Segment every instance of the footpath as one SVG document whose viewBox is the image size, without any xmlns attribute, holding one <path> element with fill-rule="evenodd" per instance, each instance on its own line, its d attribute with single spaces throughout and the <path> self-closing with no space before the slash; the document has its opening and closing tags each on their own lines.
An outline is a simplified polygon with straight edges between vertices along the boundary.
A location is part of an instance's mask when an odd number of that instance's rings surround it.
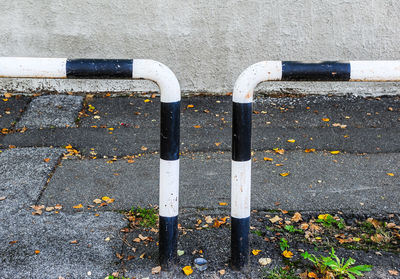
<svg viewBox="0 0 400 279">
<path fill-rule="evenodd" d="M 181 113 L 180 202 L 178 252 L 179 264 L 170 272 L 158 271 L 158 232 L 156 222 L 158 195 L 160 102 L 158 97 L 113 96 L 89 94 L 83 96 L 59 95 L 25 96 L 7 94 L 0 99 L 0 245 L 0 278 L 134 278 L 317 278 L 312 263 L 302 257 L 302 253 L 328 256 L 332 247 L 339 258 L 354 258 L 357 265 L 373 265 L 363 278 L 400 278 L 400 97 L 365 98 L 350 96 L 257 96 L 253 107 L 252 158 L 252 200 L 249 269 L 242 273 L 232 271 L 229 266 L 230 238 L 231 96 L 199 96 L 182 99 Z M 206 271 L 197 270 L 192 261 L 200 256 L 209 261 Z M 194 272 L 187 277 L 181 269 L 189 265 Z M 275 273 L 288 276 L 270 277 Z"/>
</svg>

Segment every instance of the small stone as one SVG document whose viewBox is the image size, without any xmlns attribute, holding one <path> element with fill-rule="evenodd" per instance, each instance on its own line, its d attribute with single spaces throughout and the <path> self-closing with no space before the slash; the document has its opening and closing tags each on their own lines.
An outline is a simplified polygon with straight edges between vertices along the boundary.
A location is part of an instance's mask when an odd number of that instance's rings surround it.
<svg viewBox="0 0 400 279">
<path fill-rule="evenodd" d="M 269 264 L 271 264 L 272 260 L 271 258 L 260 258 L 258 261 L 260 265 L 265 266 Z"/>
</svg>

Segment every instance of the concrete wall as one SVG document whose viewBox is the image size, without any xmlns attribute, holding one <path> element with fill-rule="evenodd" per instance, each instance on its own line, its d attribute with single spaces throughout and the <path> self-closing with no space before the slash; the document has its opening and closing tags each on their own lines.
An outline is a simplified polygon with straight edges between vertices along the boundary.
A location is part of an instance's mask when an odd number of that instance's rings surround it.
<svg viewBox="0 0 400 279">
<path fill-rule="evenodd" d="M 185 92 L 210 92 L 223 93 L 232 91 L 234 82 L 241 71 L 251 64 L 263 60 L 371 60 L 400 59 L 400 0 L 226 0 L 221 1 L 197 0 L 73 0 L 66 1 L 55 0 L 0 0 L 0 56 L 66 57 L 71 58 L 149 58 L 165 63 L 175 72 Z M 0 90 L 29 92 L 39 89 L 58 91 L 113 91 L 118 92 L 156 90 L 155 86 L 148 82 L 116 81 L 27 80 L 0 79 Z M 282 88 L 309 93 L 321 93 L 396 94 L 399 87 L 397 83 L 383 84 L 303 83 L 268 83 L 259 87 L 264 91 L 278 91 Z"/>
</svg>

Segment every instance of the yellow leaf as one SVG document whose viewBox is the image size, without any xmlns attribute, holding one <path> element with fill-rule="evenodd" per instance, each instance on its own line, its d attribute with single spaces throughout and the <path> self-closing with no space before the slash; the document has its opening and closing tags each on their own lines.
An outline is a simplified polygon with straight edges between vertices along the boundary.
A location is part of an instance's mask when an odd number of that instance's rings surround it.
<svg viewBox="0 0 400 279">
<path fill-rule="evenodd" d="M 190 104 L 186 106 L 188 107 L 186 108 L 193 108 L 195 106 L 191 104 Z"/>
<path fill-rule="evenodd" d="M 115 129 L 113 128 L 108 128 L 109 131 L 113 131 Z"/>
<path fill-rule="evenodd" d="M 388 176 L 394 176 L 394 173 L 387 173 Z"/>
<path fill-rule="evenodd" d="M 220 202 L 219 205 L 221 206 L 225 206 L 229 204 L 225 202 L 224 202 Z"/>
<path fill-rule="evenodd" d="M 253 248 L 252 253 L 252 254 L 256 256 L 257 255 L 262 251 L 260 250 L 254 250 Z"/>
<path fill-rule="evenodd" d="M 318 219 L 322 220 L 326 220 L 328 217 L 329 216 L 331 215 L 329 214 L 320 214 L 318 217 Z"/>
<path fill-rule="evenodd" d="M 73 208 L 78 209 L 82 208 L 84 206 L 82 204 L 78 204 L 78 205 L 73 206 Z"/>
<path fill-rule="evenodd" d="M 111 198 L 107 196 L 103 196 L 102 199 L 104 201 L 106 201 L 110 199 Z"/>
<path fill-rule="evenodd" d="M 335 155 L 340 153 L 340 151 L 330 151 L 331 154 Z"/>
<path fill-rule="evenodd" d="M 361 241 L 361 239 L 356 237 L 352 239 L 354 240 L 353 241 L 357 242 Z"/>
<path fill-rule="evenodd" d="M 68 149 L 72 149 L 72 146 L 70 145 L 68 145 L 64 148 Z"/>
<path fill-rule="evenodd" d="M 152 101 L 148 99 L 145 99 L 144 102 L 147 103 Z"/>
<path fill-rule="evenodd" d="M 309 272 L 308 274 L 308 278 L 311 278 L 318 279 L 318 276 L 313 272 Z"/>
<path fill-rule="evenodd" d="M 279 154 L 284 154 L 284 149 L 274 148 L 273 149 L 274 151 Z"/>
<path fill-rule="evenodd" d="M 201 126 L 199 125 L 196 125 L 192 127 L 196 128 L 201 128 Z"/>
<path fill-rule="evenodd" d="M 6 102 L 9 100 L 5 98 L 4 97 L 3 101 Z"/>
<path fill-rule="evenodd" d="M 273 161 L 273 158 L 265 157 L 264 156 L 264 161 Z"/>
<path fill-rule="evenodd" d="M 280 173 L 280 176 L 285 177 L 289 175 L 289 172 L 285 173 Z"/>
<path fill-rule="evenodd" d="M 184 273 L 184 274 L 188 276 L 189 275 L 193 273 L 193 270 L 191 266 L 186 266 L 182 269 Z"/>
<path fill-rule="evenodd" d="M 287 142 L 292 143 L 296 142 L 295 141 L 294 139 L 290 139 L 288 140 L 287 141 Z"/>
<path fill-rule="evenodd" d="M 327 122 L 331 121 L 330 120 L 329 118 L 322 118 L 322 121 Z"/>
<path fill-rule="evenodd" d="M 286 258 L 292 258 L 293 257 L 293 253 L 290 251 L 286 250 L 282 252 L 282 255 Z"/>
<path fill-rule="evenodd" d="M 222 143 L 220 142 L 216 142 L 215 145 L 218 146 Z"/>
<path fill-rule="evenodd" d="M 313 152 L 317 151 L 313 148 L 309 149 L 305 149 L 306 154 L 307 153 Z"/>
</svg>

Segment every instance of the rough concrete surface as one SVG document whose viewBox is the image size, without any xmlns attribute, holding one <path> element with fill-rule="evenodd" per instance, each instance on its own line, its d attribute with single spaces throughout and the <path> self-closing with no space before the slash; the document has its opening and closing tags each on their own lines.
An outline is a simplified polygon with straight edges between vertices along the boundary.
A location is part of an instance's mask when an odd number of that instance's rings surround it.
<svg viewBox="0 0 400 279">
<path fill-rule="evenodd" d="M 5 98 L 4 96 L 0 100 L 0 129 L 10 129 L 12 125 L 16 123 L 19 119 L 21 117 L 21 113 L 23 112 L 30 100 L 30 98 L 21 96 L 18 96 L 18 98 L 13 97 L 9 98 Z"/>
<path fill-rule="evenodd" d="M 400 4 L 397 0 L 355 1 L 339 0 L 328 1 L 308 0 L 304 1 L 268 0 L 243 1 L 233 0 L 220 2 L 208 1 L 134 1 L 103 2 L 74 0 L 70 2 L 45 0 L 39 2 L 31 0 L 20 2 L 4 0 L 1 4 L 3 15 L 0 20 L 1 56 L 67 57 L 72 58 L 144 58 L 157 60 L 169 66 L 177 76 L 184 91 L 199 92 L 231 92 L 236 79 L 243 70 L 252 64 L 264 60 L 383 60 L 398 59 L 399 34 L 400 29 L 399 18 Z M 156 90 L 155 84 L 129 81 L 84 81 L 1 79 L 0 90 L 31 92 L 37 90 L 98 92 L 117 91 L 129 92 L 135 90 L 143 91 Z M 328 93 L 387 94 L 398 94 L 398 84 L 350 85 L 343 83 L 303 84 L 279 84 L 262 86 L 264 91 L 291 91 Z"/>
<path fill-rule="evenodd" d="M 327 152 L 306 153 L 302 151 L 293 151 L 281 155 L 263 152 L 255 152 L 252 173 L 252 209 L 276 209 L 275 203 L 279 203 L 281 209 L 299 211 L 333 211 L 362 212 L 374 214 L 381 213 L 400 213 L 398 206 L 400 199 L 400 182 L 398 176 L 390 177 L 387 173 L 398 173 L 400 158 L 398 154 L 377 154 L 361 155 L 345 154 L 333 155 Z M 107 163 L 107 159 L 93 160 L 63 160 L 62 165 L 58 167 L 39 203 L 49 205 L 58 203 L 63 204 L 68 212 L 78 211 L 71 206 L 81 203 L 86 206 L 94 205 L 93 200 L 107 195 L 115 199 L 114 203 L 100 209 L 107 210 L 126 210 L 134 206 L 144 207 L 158 204 L 158 155 L 145 155 L 130 163 L 124 160 Z M 230 202 L 230 173 L 231 163 L 230 154 L 206 153 L 194 153 L 181 156 L 180 195 L 180 205 L 185 208 L 192 207 L 219 208 L 219 202 Z M 274 161 L 264 161 L 264 157 L 272 158 Z M 290 173 L 285 178 L 279 173 Z"/>
<path fill-rule="evenodd" d="M 24 148 L 22 149 L 10 149 L 0 153 L 0 171 L 1 177 L 0 192 L 0 196 L 6 197 L 4 201 L 0 201 L 0 217 L 4 218 L 9 215 L 15 213 L 22 208 L 26 208 L 36 203 L 48 179 L 62 152 L 62 150 L 54 148 Z"/>
<path fill-rule="evenodd" d="M 91 214 L 78 214 L 70 215 L 62 213 L 55 214 L 54 211 L 50 213 L 45 212 L 40 216 L 33 216 L 30 211 L 25 210 L 18 215 L 3 220 L 0 229 L 0 267 L 0 277 L 5 279 L 18 278 L 57 278 L 61 276 L 66 279 L 87 278 L 103 278 L 119 268 L 119 259 L 114 255 L 122 250 L 122 242 L 119 237 L 119 231 L 125 224 L 120 213 L 107 212 L 101 213 L 98 217 Z M 78 243 L 70 243 L 76 241 Z M 36 249 L 39 253 L 35 253 Z"/>
<path fill-rule="evenodd" d="M 63 128 L 67 126 L 74 126 L 77 115 L 82 106 L 83 96 L 54 95 L 45 95 L 33 99 L 27 110 L 22 116 L 16 127 L 21 128 L 25 127 L 30 128 L 45 128 L 56 127 Z"/>
</svg>

